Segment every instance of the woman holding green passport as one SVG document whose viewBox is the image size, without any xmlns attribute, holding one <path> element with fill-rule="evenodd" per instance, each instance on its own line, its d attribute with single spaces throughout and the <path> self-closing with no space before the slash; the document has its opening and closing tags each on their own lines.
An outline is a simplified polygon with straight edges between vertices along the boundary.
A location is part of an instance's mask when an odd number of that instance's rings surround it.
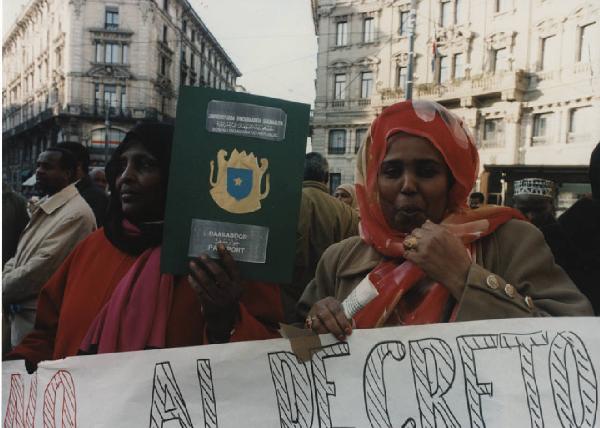
<svg viewBox="0 0 600 428">
<path fill-rule="evenodd" d="M 31 369 L 39 362 L 80 354 L 117 352 L 196 345 L 219 342 L 262 339 L 276 337 L 277 322 L 283 318 L 276 285 L 257 283 L 244 283 L 240 279 L 230 254 L 224 248 L 220 248 L 221 262 L 200 258 L 193 263 L 190 277 L 177 277 L 159 272 L 163 222 L 174 128 L 170 125 L 142 123 L 129 132 L 114 153 L 106 169 L 111 195 L 108 220 L 104 226 L 78 245 L 44 287 L 39 295 L 35 328 L 7 357 L 13 359 L 24 358 Z"/>
</svg>

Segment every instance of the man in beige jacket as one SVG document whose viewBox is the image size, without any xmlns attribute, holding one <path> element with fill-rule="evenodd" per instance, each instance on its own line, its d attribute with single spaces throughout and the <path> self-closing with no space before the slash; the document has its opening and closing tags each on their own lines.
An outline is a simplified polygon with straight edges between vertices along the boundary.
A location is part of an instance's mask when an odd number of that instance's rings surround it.
<svg viewBox="0 0 600 428">
<path fill-rule="evenodd" d="M 93 211 L 80 195 L 74 184 L 76 163 L 72 154 L 64 149 L 50 148 L 40 154 L 37 162 L 36 179 L 38 189 L 45 195 L 34 208 L 29 222 L 19 240 L 16 253 L 4 266 L 2 282 L 3 288 L 3 305 L 9 309 L 11 326 L 11 343 L 14 347 L 33 328 L 38 294 L 42 287 L 76 245 L 97 227 Z"/>
</svg>

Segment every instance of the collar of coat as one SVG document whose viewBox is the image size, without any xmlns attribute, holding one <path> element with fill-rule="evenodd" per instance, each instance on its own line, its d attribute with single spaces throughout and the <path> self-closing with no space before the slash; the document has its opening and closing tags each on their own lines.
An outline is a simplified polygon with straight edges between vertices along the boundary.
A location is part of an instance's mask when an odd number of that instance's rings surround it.
<svg viewBox="0 0 600 428">
<path fill-rule="evenodd" d="M 85 190 L 89 188 L 93 185 L 92 181 L 89 175 L 84 175 L 84 176 L 75 182 L 75 185 L 78 190 L 81 191 Z"/>
<path fill-rule="evenodd" d="M 324 183 L 312 180 L 304 180 L 302 183 L 302 187 L 305 188 L 315 188 L 329 194 L 329 190 L 327 186 Z"/>
<path fill-rule="evenodd" d="M 375 268 L 385 257 L 379 253 L 372 247 L 364 242 L 359 236 L 353 236 L 335 245 L 340 245 L 344 246 L 344 250 L 340 252 L 341 256 L 337 268 L 337 277 L 348 277 L 360 274 L 365 275 Z"/>
<path fill-rule="evenodd" d="M 75 186 L 75 183 L 72 183 L 47 199 L 42 202 L 39 206 L 47 215 L 51 215 L 54 211 L 61 207 L 74 197 L 79 194 L 78 190 Z"/>
</svg>

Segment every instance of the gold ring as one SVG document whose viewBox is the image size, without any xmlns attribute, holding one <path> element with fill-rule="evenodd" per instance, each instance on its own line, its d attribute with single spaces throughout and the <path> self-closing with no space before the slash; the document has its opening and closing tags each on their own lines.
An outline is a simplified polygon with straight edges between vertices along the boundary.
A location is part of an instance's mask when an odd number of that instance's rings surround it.
<svg viewBox="0 0 600 428">
<path fill-rule="evenodd" d="M 418 242 L 417 238 L 414 236 L 410 235 L 403 241 L 403 245 L 406 251 L 407 250 L 412 250 L 417 248 Z"/>
</svg>

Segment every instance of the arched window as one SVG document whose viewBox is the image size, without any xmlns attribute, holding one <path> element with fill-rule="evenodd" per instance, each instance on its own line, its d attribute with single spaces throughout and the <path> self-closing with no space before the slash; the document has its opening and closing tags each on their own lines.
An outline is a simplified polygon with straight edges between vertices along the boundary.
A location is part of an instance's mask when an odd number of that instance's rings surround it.
<svg viewBox="0 0 600 428">
<path fill-rule="evenodd" d="M 108 134 L 108 141 L 109 145 L 116 147 L 123 140 L 125 136 L 125 132 L 117 128 L 110 127 Z M 107 141 L 106 134 L 106 128 L 97 128 L 91 132 L 91 146 L 94 147 L 94 145 L 98 144 L 103 146 Z"/>
<path fill-rule="evenodd" d="M 120 129 L 111 127 L 109 130 L 107 139 L 106 127 L 92 129 L 89 148 L 91 160 L 96 162 L 103 161 L 107 161 L 111 154 L 122 141 L 124 138 L 126 133 Z"/>
</svg>

